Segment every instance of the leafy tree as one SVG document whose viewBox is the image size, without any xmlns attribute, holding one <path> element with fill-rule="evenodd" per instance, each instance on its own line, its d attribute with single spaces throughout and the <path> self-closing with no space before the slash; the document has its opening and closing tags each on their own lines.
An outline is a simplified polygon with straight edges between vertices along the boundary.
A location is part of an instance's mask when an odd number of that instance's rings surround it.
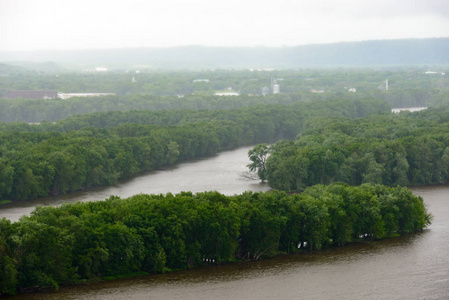
<svg viewBox="0 0 449 300">
<path fill-rule="evenodd" d="M 253 172 L 256 171 L 258 175 L 262 182 L 263 182 L 267 179 L 266 172 L 266 161 L 270 152 L 270 147 L 266 144 L 258 144 L 253 148 L 248 151 L 248 154 L 249 158 L 252 162 L 253 163 L 247 165 L 249 169 Z"/>
<path fill-rule="evenodd" d="M 74 280 L 76 277 L 76 268 L 71 265 L 72 256 L 71 251 L 73 243 L 73 235 L 64 233 L 60 228 L 35 221 L 25 217 L 18 225 L 12 238 L 14 242 L 14 256 L 17 260 L 18 279 L 19 285 L 23 287 L 37 285 L 44 287 L 58 287 L 58 283 Z"/>
<path fill-rule="evenodd" d="M 179 149 L 179 145 L 174 141 L 170 141 L 168 145 L 167 144 L 166 160 L 167 164 L 171 164 L 175 163 L 178 158 L 180 153 Z"/>
<path fill-rule="evenodd" d="M 18 279 L 17 262 L 14 257 L 11 247 L 12 243 L 11 237 L 14 231 L 10 221 L 4 218 L 0 220 L 0 294 L 15 294 L 18 284 Z"/>
<path fill-rule="evenodd" d="M 28 217 L 24 217 L 14 224 L 4 219 L 0 220 L 0 285 L 2 293 L 13 294 L 17 289 L 30 286 L 45 287 L 56 287 L 61 283 L 109 276 L 124 275 L 140 271 L 156 273 L 177 269 L 193 268 L 202 264 L 223 263 L 236 260 L 259 259 L 272 256 L 282 252 L 313 251 L 334 245 L 339 246 L 365 238 L 377 239 L 419 231 L 430 224 L 431 216 L 427 211 L 422 198 L 414 196 L 407 188 L 390 188 L 379 185 L 366 184 L 356 187 L 339 183 L 328 186 L 318 185 L 305 189 L 303 193 L 289 195 L 285 192 L 273 191 L 262 193 L 246 192 L 240 195 L 227 196 L 214 192 L 197 193 L 185 192 L 175 195 L 138 195 L 125 199 L 113 196 L 104 201 L 68 204 L 57 207 L 39 207 Z"/>
<path fill-rule="evenodd" d="M 335 181 L 342 181 L 352 185 L 358 185 L 364 183 L 375 183 L 391 185 L 410 185 L 439 184 L 449 181 L 447 170 L 449 138 L 444 129 L 448 125 L 447 112 L 444 107 L 439 110 L 430 110 L 412 114 L 386 115 L 371 116 L 359 119 L 325 119 L 319 118 L 309 124 L 308 129 L 298 135 L 296 141 L 288 143 L 283 141 L 274 144 L 271 148 L 271 154 L 266 163 L 266 170 L 268 181 L 271 187 L 292 191 L 301 191 L 304 187 L 322 183 L 331 183 Z M 297 168 L 302 165 L 302 170 Z"/>
</svg>

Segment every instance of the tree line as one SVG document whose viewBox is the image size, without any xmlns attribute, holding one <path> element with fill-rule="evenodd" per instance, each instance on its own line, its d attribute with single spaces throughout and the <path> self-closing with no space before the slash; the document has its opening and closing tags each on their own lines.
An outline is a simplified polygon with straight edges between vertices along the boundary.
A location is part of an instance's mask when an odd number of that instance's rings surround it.
<svg viewBox="0 0 449 300">
<path fill-rule="evenodd" d="M 447 66 L 431 66 L 430 72 L 435 70 L 435 74 L 426 74 L 430 66 L 370 68 L 327 68 L 260 70 L 227 70 L 219 69 L 198 71 L 177 71 L 142 69 L 114 70 L 99 73 L 56 69 L 52 72 L 38 72 L 16 67 L 12 65 L 0 64 L 0 75 L 2 79 L 0 86 L 0 96 L 6 90 L 40 90 L 45 89 L 68 93 L 73 92 L 83 93 L 102 92 L 111 92 L 121 96 L 138 94 L 168 96 L 196 94 L 213 95 L 215 91 L 231 87 L 242 94 L 260 95 L 263 87 L 271 87 L 271 78 L 277 79 L 283 93 L 294 93 L 314 89 L 329 92 L 343 92 L 352 86 L 363 92 L 375 90 L 388 78 L 391 90 L 401 90 L 420 87 L 427 89 L 447 89 L 449 74 Z"/>
<path fill-rule="evenodd" d="M 242 95 L 234 97 L 225 97 L 206 95 L 188 95 L 182 98 L 174 96 L 140 95 L 118 96 L 107 96 L 86 98 L 82 97 L 66 99 L 42 99 L 38 100 L 22 99 L 0 99 L 0 122 L 25 122 L 30 123 L 55 122 L 80 114 L 89 114 L 97 112 L 146 110 L 158 111 L 191 110 L 232 110 L 260 105 L 284 105 L 289 106 L 298 103 L 305 103 L 318 101 L 348 99 L 355 101 L 364 101 L 368 99 L 382 99 L 381 94 L 354 94 L 332 93 L 320 94 L 307 92 L 292 94 L 283 94 L 260 96 L 254 96 Z"/>
<path fill-rule="evenodd" d="M 418 231 L 430 224 L 432 216 L 427 212 L 422 198 L 415 196 L 405 188 L 391 188 L 379 185 L 365 185 L 354 187 L 339 183 L 328 186 L 318 185 L 308 188 L 301 194 L 289 195 L 285 192 L 275 191 L 263 193 L 246 192 L 239 195 L 225 196 L 217 192 L 189 193 L 158 195 L 138 195 L 125 199 L 113 196 L 105 201 L 69 204 L 64 204 L 59 207 L 39 207 L 29 216 L 24 216 L 18 222 L 12 223 L 4 218 L 0 220 L 0 293 L 11 294 L 29 287 L 36 289 L 50 287 L 57 288 L 59 284 L 81 282 L 107 276 L 127 275 L 134 272 L 157 273 L 200 266 L 204 264 L 219 264 L 239 260 L 252 260 L 283 253 L 317 250 L 363 240 L 379 239 Z"/>
<path fill-rule="evenodd" d="M 23 123 L 0 123 L 0 200 L 25 200 L 55 194 L 63 194 L 83 188 L 102 185 L 113 185 L 119 180 L 131 177 L 141 173 L 157 169 L 183 161 L 212 155 L 220 151 L 261 142 L 271 142 L 284 138 L 294 138 L 302 129 L 306 121 L 320 115 L 332 115 L 356 117 L 388 109 L 388 105 L 383 101 L 366 100 L 362 101 L 334 100 L 288 106 L 278 105 L 258 106 L 236 110 L 210 111 L 167 111 L 163 112 L 145 111 L 113 112 L 78 115 L 53 124 L 47 122 L 40 125 L 30 125 Z"/>
<path fill-rule="evenodd" d="M 316 119 L 293 141 L 280 141 L 271 147 L 271 156 L 267 159 L 265 175 L 271 187 L 289 191 L 302 191 L 305 187 L 317 184 L 327 184 L 339 181 L 354 185 L 365 183 L 375 183 L 394 186 L 399 185 L 405 186 L 416 185 L 442 184 L 449 182 L 449 135 L 447 131 L 449 106 L 436 109 L 430 108 L 424 111 L 412 113 L 374 115 L 363 118 L 350 120 L 338 118 Z"/>
<path fill-rule="evenodd" d="M 439 66 L 434 69 L 438 71 L 434 74 L 426 74 L 427 69 L 419 68 L 374 70 L 364 69 L 293 70 L 280 70 L 275 72 L 261 71 L 232 71 L 218 70 L 214 71 L 156 72 L 128 73 L 116 71 L 103 74 L 81 73 L 43 74 L 27 73 L 14 73 L 3 71 L 0 64 L 0 97 L 3 92 L 16 89 L 20 90 L 25 89 L 35 90 L 44 89 L 56 90 L 60 92 L 111 92 L 117 95 L 103 97 L 37 100 L 0 98 L 0 122 L 53 122 L 77 114 L 84 114 L 102 111 L 157 110 L 190 109 L 194 110 L 205 109 L 232 109 L 261 104 L 281 104 L 290 105 L 297 102 L 312 101 L 319 99 L 361 98 L 373 98 L 385 100 L 394 107 L 436 106 L 447 102 L 449 87 L 449 73 Z M 278 80 L 283 94 L 261 96 L 263 87 L 271 87 L 271 76 Z M 222 97 L 214 96 L 215 91 L 226 89 L 228 86 L 241 93 L 240 97 Z M 389 90 L 378 90 L 384 85 L 385 79 L 389 79 Z M 356 88 L 356 93 L 349 93 L 349 88 Z M 324 93 L 312 93 L 313 89 Z M 137 82 L 131 81 L 134 76 Z M 195 81 L 205 79 L 210 81 Z"/>
</svg>

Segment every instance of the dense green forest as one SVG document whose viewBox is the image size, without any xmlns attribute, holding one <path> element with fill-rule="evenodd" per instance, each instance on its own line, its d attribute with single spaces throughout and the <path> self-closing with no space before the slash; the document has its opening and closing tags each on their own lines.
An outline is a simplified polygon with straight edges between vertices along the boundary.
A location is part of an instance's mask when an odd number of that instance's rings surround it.
<svg viewBox="0 0 449 300">
<path fill-rule="evenodd" d="M 429 224 L 431 217 L 426 211 L 423 201 L 404 188 L 392 188 L 379 185 L 422 185 L 449 182 L 449 136 L 446 132 L 448 122 L 449 76 L 440 67 L 437 73 L 424 73 L 428 68 L 371 70 L 301 70 L 265 71 L 113 72 L 102 74 L 87 73 L 31 72 L 24 69 L 0 65 L 0 92 L 16 89 L 52 89 L 64 92 L 115 92 L 116 96 L 59 100 L 0 99 L 0 202 L 21 201 L 49 195 L 62 194 L 93 186 L 112 185 L 123 179 L 188 160 L 209 156 L 221 151 L 259 143 L 275 143 L 270 148 L 256 147 L 253 154 L 264 151 L 264 175 L 271 186 L 285 192 L 251 193 L 228 197 L 210 191 L 194 195 L 188 192 L 177 195 L 138 195 L 125 200 L 116 197 L 100 202 L 41 208 L 15 223 L 0 219 L 0 293 L 14 293 L 17 289 L 33 286 L 44 287 L 142 271 L 150 273 L 193 267 L 206 263 L 223 263 L 236 260 L 256 259 L 277 254 L 339 246 L 365 238 L 376 239 L 417 231 Z M 391 107 L 430 106 L 428 110 L 417 113 L 391 114 Z M 269 86 L 272 75 L 281 86 L 281 94 L 261 96 L 262 87 Z M 231 87 L 243 94 L 237 97 L 213 97 L 214 90 Z M 387 77 L 390 90 L 380 90 Z M 348 88 L 357 88 L 357 93 L 349 93 Z M 285 194 L 298 191 L 302 194 Z"/>
<path fill-rule="evenodd" d="M 215 91 L 230 87 L 244 95 L 260 95 L 264 86 L 271 88 L 271 79 L 276 80 L 281 89 L 281 93 L 293 93 L 313 90 L 329 92 L 346 92 L 349 88 L 353 87 L 362 92 L 376 91 L 381 86 L 385 87 L 384 82 L 389 79 L 389 90 L 422 89 L 449 89 L 447 67 L 441 66 L 431 66 L 376 69 L 369 68 L 361 69 L 355 68 L 325 69 L 283 70 L 216 70 L 194 71 L 179 71 L 117 70 L 104 73 L 88 72 L 68 72 L 48 73 L 34 72 L 21 69 L 10 69 L 11 66 L 0 64 L 0 94 L 10 90 L 55 90 L 66 93 L 75 92 L 81 93 L 104 92 L 115 93 L 120 96 L 133 95 L 150 95 L 169 96 L 197 94 L 204 95 L 213 95 Z"/>
<path fill-rule="evenodd" d="M 292 139 L 301 131 L 305 123 L 317 116 L 361 117 L 377 112 L 389 110 L 389 104 L 379 100 L 367 99 L 363 101 L 337 100 L 327 100 L 296 104 L 291 106 L 279 105 L 265 105 L 242 108 L 237 110 L 193 111 L 145 111 L 109 112 L 74 116 L 53 124 L 30 125 L 23 123 L 0 123 L 0 199 L 14 200 L 23 200 L 55 194 L 61 194 L 87 187 L 102 185 L 111 185 L 120 180 L 182 161 L 209 156 L 223 150 L 264 142 L 271 142 L 281 139 Z"/>
<path fill-rule="evenodd" d="M 445 72 L 445 68 L 434 67 L 435 73 L 426 73 L 427 68 L 392 68 L 383 70 L 361 69 L 307 70 L 246 71 L 232 71 L 220 70 L 216 71 L 154 72 L 134 72 L 117 71 L 105 73 L 75 73 L 71 72 L 56 74 L 38 73 L 7 68 L 0 65 L 0 95 L 10 90 L 55 90 L 61 92 L 111 92 L 117 96 L 61 99 L 10 99 L 0 98 L 0 122 L 53 122 L 77 114 L 85 114 L 103 111 L 123 111 L 149 109 L 156 110 L 190 109 L 195 110 L 231 109 L 262 104 L 280 104 L 289 105 L 299 102 L 313 101 L 321 99 L 360 99 L 373 98 L 385 100 L 394 107 L 435 106 L 447 103 L 449 92 L 449 72 Z M 275 78 L 281 89 L 281 94 L 262 96 L 262 88 L 271 86 L 271 78 Z M 224 97 L 214 96 L 215 92 L 229 87 L 241 94 L 236 97 Z M 388 79 L 389 90 L 380 90 L 385 88 L 385 79 Z M 349 88 L 356 88 L 356 93 L 349 92 Z M 199 79 L 210 81 L 195 81 Z"/>
<path fill-rule="evenodd" d="M 238 260 L 250 260 L 282 253 L 289 253 L 306 250 L 311 251 L 333 246 L 339 246 L 364 239 L 379 239 L 418 231 L 430 224 L 431 216 L 427 212 L 421 197 L 417 197 L 405 188 L 390 188 L 378 185 L 364 185 L 354 188 L 341 183 L 328 186 L 319 185 L 306 189 L 303 194 L 288 195 L 284 192 L 275 191 L 264 193 L 246 192 L 240 195 L 225 196 L 216 192 L 207 192 L 195 194 L 185 192 L 175 195 L 137 195 L 123 200 L 114 196 L 105 201 L 70 204 L 65 204 L 59 207 L 39 207 L 29 216 L 22 217 L 19 222 L 12 223 L 5 219 L 0 220 L 0 292 L 10 294 L 28 287 L 40 288 L 55 287 L 62 283 L 78 282 L 105 276 L 123 275 L 135 272 L 157 273 L 170 270 L 190 268 L 207 263 L 218 264 Z"/>
<path fill-rule="evenodd" d="M 351 94 L 345 93 L 331 93 L 319 94 L 308 92 L 289 94 L 258 96 L 247 96 L 229 97 L 190 95 L 180 98 L 173 96 L 147 96 L 141 95 L 123 96 L 106 96 L 95 98 L 79 98 L 59 100 L 0 99 L 0 122 L 16 122 L 39 123 L 43 121 L 50 122 L 55 122 L 77 114 L 88 114 L 96 112 L 140 110 L 152 110 L 156 111 L 163 110 L 214 110 L 235 109 L 250 106 L 274 104 L 289 105 L 300 102 L 307 102 L 323 100 L 340 99 L 363 100 L 368 98 L 385 100 L 394 107 L 420 107 L 431 106 L 435 107 L 449 103 L 449 91 L 441 90 L 408 89 L 401 91 L 395 91 Z"/>
<path fill-rule="evenodd" d="M 448 125 L 449 106 L 443 106 L 435 109 L 431 108 L 421 112 L 409 113 L 374 115 L 354 120 L 336 118 L 316 119 L 293 141 L 282 141 L 272 146 L 271 154 L 266 163 L 266 177 L 270 185 L 274 188 L 290 191 L 301 191 L 307 186 L 320 183 L 327 184 L 338 181 L 356 185 L 369 182 L 397 186 L 440 184 L 449 183 L 449 140 Z"/>
</svg>

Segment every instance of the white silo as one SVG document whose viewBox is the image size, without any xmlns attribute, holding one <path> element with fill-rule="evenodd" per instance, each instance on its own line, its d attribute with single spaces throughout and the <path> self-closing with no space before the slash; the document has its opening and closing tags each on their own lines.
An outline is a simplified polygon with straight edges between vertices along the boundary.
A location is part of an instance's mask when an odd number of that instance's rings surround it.
<svg viewBox="0 0 449 300">
<path fill-rule="evenodd" d="M 272 88 L 273 94 L 279 94 L 280 92 L 280 88 L 279 84 L 275 83 L 273 86 L 273 90 Z"/>
<path fill-rule="evenodd" d="M 277 80 L 272 77 L 274 76 L 271 76 L 271 80 L 272 92 L 273 94 L 277 94 L 280 93 L 280 88 L 278 84 L 277 85 Z"/>
</svg>

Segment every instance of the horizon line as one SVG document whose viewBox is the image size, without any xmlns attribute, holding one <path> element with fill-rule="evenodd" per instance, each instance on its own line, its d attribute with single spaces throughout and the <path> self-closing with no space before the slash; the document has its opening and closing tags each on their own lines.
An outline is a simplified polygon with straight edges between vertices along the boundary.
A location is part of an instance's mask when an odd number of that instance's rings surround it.
<svg viewBox="0 0 449 300">
<path fill-rule="evenodd" d="M 359 43 L 371 42 L 394 41 L 417 40 L 447 39 L 449 39 L 449 36 L 443 36 L 441 37 L 410 38 L 377 39 L 357 40 L 347 41 L 331 42 L 315 43 L 301 44 L 290 46 L 286 45 L 280 46 L 268 46 L 264 45 L 244 46 L 212 46 L 196 44 L 181 45 L 175 46 L 142 46 L 120 47 L 91 48 L 60 49 L 45 49 L 23 50 L 0 50 L 0 53 L 22 53 L 45 52 L 68 52 L 73 51 L 77 52 L 88 51 L 96 51 L 119 50 L 124 50 L 139 49 L 145 50 L 156 49 L 160 50 L 165 49 L 188 48 L 224 48 L 222 49 L 238 48 L 242 49 L 243 48 L 248 49 L 261 48 L 274 49 L 291 48 L 313 46 L 342 44 Z"/>
</svg>

